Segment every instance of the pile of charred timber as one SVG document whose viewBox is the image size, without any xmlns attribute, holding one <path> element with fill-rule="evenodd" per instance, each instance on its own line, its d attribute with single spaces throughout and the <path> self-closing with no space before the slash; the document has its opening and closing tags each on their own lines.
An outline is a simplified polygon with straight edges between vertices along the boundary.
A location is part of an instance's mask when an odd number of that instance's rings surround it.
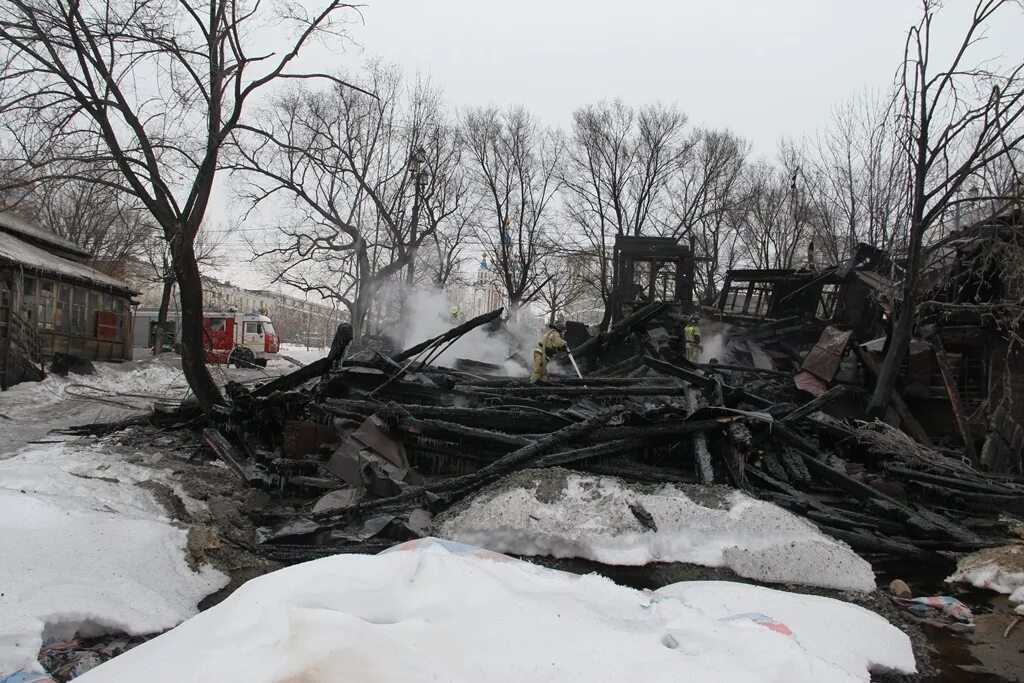
<svg viewBox="0 0 1024 683">
<path fill-rule="evenodd" d="M 260 552 L 280 561 L 297 561 L 340 552 L 374 550 L 429 533 L 431 516 L 517 469 L 557 466 L 649 484 L 676 482 L 729 485 L 794 511 L 870 559 L 905 558 L 928 561 L 1001 543 L 1007 531 L 999 513 L 1024 511 L 1024 484 L 978 471 L 959 455 L 917 443 L 898 430 L 881 423 L 832 418 L 827 411 L 835 403 L 865 402 L 854 387 L 839 385 L 813 400 L 800 399 L 789 373 L 754 368 L 688 364 L 664 339 L 668 310 L 664 304 L 650 304 L 574 350 L 585 376 L 556 375 L 533 385 L 524 377 L 488 375 L 482 363 L 463 370 L 435 366 L 431 361 L 462 336 L 478 328 L 494 330 L 502 311 L 481 316 L 398 354 L 344 354 L 351 337 L 342 327 L 328 357 L 254 389 L 229 385 L 230 404 L 204 432 L 204 440 L 246 484 L 265 490 L 258 515 Z M 724 379 L 748 374 L 754 381 L 731 385 Z"/>
</svg>

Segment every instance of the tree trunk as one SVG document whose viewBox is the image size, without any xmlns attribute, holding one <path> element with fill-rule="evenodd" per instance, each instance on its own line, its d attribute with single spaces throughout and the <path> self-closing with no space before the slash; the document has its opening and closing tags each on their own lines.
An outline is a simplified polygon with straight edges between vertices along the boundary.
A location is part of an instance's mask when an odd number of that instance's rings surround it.
<svg viewBox="0 0 1024 683">
<path fill-rule="evenodd" d="M 512 322 L 519 320 L 519 310 L 522 305 L 518 297 L 510 297 L 508 299 L 508 319 Z"/>
<path fill-rule="evenodd" d="M 205 363 L 203 320 L 203 301 L 202 282 L 192 242 L 179 238 L 171 240 L 171 251 L 175 275 L 178 285 L 181 308 L 181 350 L 183 371 L 189 386 L 206 413 L 215 405 L 223 404 L 223 397 L 218 386 L 214 381 Z"/>
<path fill-rule="evenodd" d="M 898 372 L 903 360 L 908 354 L 912 337 L 914 322 L 913 306 L 905 306 L 901 311 L 892 330 L 891 336 L 888 340 L 888 351 L 881 366 L 879 375 L 868 408 L 868 414 L 873 417 L 882 418 L 887 411 L 896 383 Z"/>
<path fill-rule="evenodd" d="M 165 275 L 163 279 L 163 285 L 161 299 L 155 331 L 155 337 L 153 341 L 153 355 L 156 356 L 162 352 L 162 346 L 164 331 L 166 327 L 171 296 L 175 280 L 172 274 L 169 276 Z"/>
<path fill-rule="evenodd" d="M 924 228 L 919 217 L 910 233 L 910 249 L 906 279 L 903 288 L 899 314 L 891 330 L 891 334 L 887 339 L 887 349 L 868 408 L 868 415 L 879 419 L 885 415 L 895 387 L 899 367 L 909 352 L 915 322 L 917 289 L 922 265 L 923 241 Z M 916 211 L 919 216 L 923 213 L 923 200 L 919 200 Z M 917 196 L 923 196 L 923 190 Z"/>
</svg>

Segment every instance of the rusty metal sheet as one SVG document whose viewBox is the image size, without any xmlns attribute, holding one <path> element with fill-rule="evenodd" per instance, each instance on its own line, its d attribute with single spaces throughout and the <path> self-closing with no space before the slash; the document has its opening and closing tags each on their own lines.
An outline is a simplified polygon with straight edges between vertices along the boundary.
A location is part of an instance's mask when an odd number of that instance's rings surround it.
<svg viewBox="0 0 1024 683">
<path fill-rule="evenodd" d="M 827 393 L 828 389 L 827 383 L 813 374 L 807 371 L 799 371 L 794 377 L 794 383 L 797 388 L 814 396 L 819 397 Z"/>
<path fill-rule="evenodd" d="M 377 453 L 396 467 L 408 467 L 408 463 L 403 446 L 385 433 L 382 429 L 376 416 L 369 416 L 350 437 Z"/>
<path fill-rule="evenodd" d="M 818 341 L 805 358 L 800 370 L 810 373 L 827 383 L 832 381 L 835 376 L 852 334 L 851 330 L 842 331 L 833 326 L 828 326 L 822 333 Z"/>
<path fill-rule="evenodd" d="M 364 489 L 378 497 L 392 496 L 402 492 L 404 485 L 417 485 L 423 482 L 422 476 L 410 466 L 402 445 L 390 437 L 381 427 L 374 415 L 364 421 L 357 430 L 336 449 L 326 465 L 328 470 L 346 482 L 354 489 Z"/>
<path fill-rule="evenodd" d="M 338 441 L 338 435 L 333 424 L 320 424 L 312 422 L 294 421 L 286 421 L 284 426 L 283 441 L 283 451 L 286 456 L 297 457 L 313 453 L 322 444 L 334 443 Z"/>
</svg>

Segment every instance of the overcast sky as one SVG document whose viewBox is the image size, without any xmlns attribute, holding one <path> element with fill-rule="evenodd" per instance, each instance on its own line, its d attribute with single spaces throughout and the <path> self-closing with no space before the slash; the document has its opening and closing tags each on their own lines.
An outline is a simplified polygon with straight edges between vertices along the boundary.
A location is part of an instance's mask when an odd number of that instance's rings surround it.
<svg viewBox="0 0 1024 683">
<path fill-rule="evenodd" d="M 621 98 L 632 105 L 659 101 L 678 104 L 697 125 L 728 128 L 754 142 L 755 155 L 773 156 L 780 136 L 803 137 L 826 125 L 833 106 L 867 88 L 883 91 L 891 85 L 900 60 L 907 30 L 919 16 L 918 0 L 554 0 L 367 0 L 360 22 L 350 29 L 356 44 L 334 52 L 316 48 L 309 56 L 321 68 L 356 69 L 360 60 L 378 55 L 407 69 L 430 74 L 456 109 L 474 105 L 522 103 L 551 125 L 566 126 L 575 107 L 602 99 Z M 948 53 L 966 25 L 974 0 L 948 0 L 941 15 L 939 41 Z M 1024 20 L 993 26 L 984 52 L 1020 60 Z M 316 0 L 304 0 L 311 8 L 322 4 Z M 246 269 L 237 266 L 233 280 Z"/>
<path fill-rule="evenodd" d="M 866 87 L 884 89 L 892 83 L 908 29 L 918 18 L 918 0 L 529 0 L 372 0 L 362 11 L 365 24 L 352 31 L 364 54 L 379 54 L 410 69 L 431 73 L 455 105 L 523 103 L 551 124 L 565 124 L 576 106 L 615 96 L 635 104 L 657 101 L 678 103 L 699 125 L 727 126 L 755 142 L 757 153 L 771 155 L 781 135 L 800 136 L 822 124 L 835 104 Z M 973 0 L 948 0 L 942 24 L 962 26 Z M 1007 50 L 1015 46 L 1021 33 L 995 29 L 991 41 Z"/>
</svg>

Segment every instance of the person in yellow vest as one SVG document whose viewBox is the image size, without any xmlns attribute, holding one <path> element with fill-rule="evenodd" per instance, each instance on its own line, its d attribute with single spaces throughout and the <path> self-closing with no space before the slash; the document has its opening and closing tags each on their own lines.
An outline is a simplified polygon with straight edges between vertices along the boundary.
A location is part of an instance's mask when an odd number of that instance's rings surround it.
<svg viewBox="0 0 1024 683">
<path fill-rule="evenodd" d="M 461 318 L 460 306 L 453 304 L 450 308 L 450 318 L 452 323 L 458 322 Z"/>
<path fill-rule="evenodd" d="M 557 321 L 551 324 L 540 340 L 533 354 L 533 370 L 531 374 L 531 382 L 548 376 L 547 366 L 549 359 L 559 351 L 566 348 L 566 343 L 563 337 L 566 327 L 564 321 Z"/>
<path fill-rule="evenodd" d="M 695 364 L 699 362 L 700 356 L 703 349 L 699 324 L 699 315 L 693 314 L 690 319 L 684 330 L 685 347 L 686 357 L 688 361 Z"/>
</svg>

